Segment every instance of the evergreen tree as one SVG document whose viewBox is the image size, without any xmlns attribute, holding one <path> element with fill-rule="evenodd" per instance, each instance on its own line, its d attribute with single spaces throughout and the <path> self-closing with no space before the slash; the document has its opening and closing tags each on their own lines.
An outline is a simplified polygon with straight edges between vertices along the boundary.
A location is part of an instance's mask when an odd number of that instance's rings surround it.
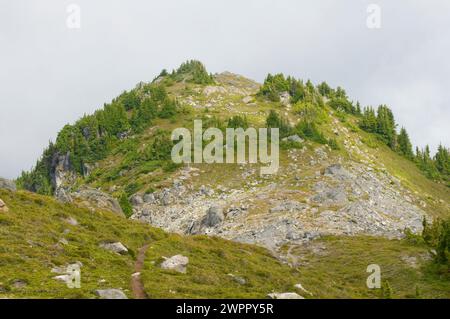
<svg viewBox="0 0 450 319">
<path fill-rule="evenodd" d="M 356 106 L 356 115 L 361 115 L 362 113 L 361 105 L 360 105 L 359 101 L 357 101 Z"/>
<path fill-rule="evenodd" d="M 374 109 L 373 108 L 369 106 L 364 108 L 364 111 L 362 119 L 359 124 L 361 128 L 362 129 L 368 132 L 375 133 L 377 130 L 377 120 Z"/>
<path fill-rule="evenodd" d="M 321 95 L 328 98 L 332 98 L 331 97 L 333 93 L 333 90 L 331 88 L 326 82 L 323 82 L 318 85 L 318 90 Z"/>
<path fill-rule="evenodd" d="M 409 159 L 413 159 L 414 157 L 413 151 L 412 149 L 412 145 L 410 141 L 409 136 L 405 128 L 403 127 L 402 127 L 399 134 L 397 138 L 398 149 L 399 153 L 403 155 Z"/>
<path fill-rule="evenodd" d="M 177 110 L 176 102 L 174 100 L 170 99 L 166 99 L 163 103 L 161 107 L 161 109 L 159 113 L 159 117 L 167 119 L 167 118 L 171 118 L 176 114 Z"/>
<path fill-rule="evenodd" d="M 388 146 L 392 149 L 396 149 L 396 126 L 394 118 L 392 111 L 388 107 L 384 105 L 379 105 L 377 112 L 377 132 L 383 139 Z"/>
<path fill-rule="evenodd" d="M 278 115 L 278 113 L 273 110 L 271 110 L 267 118 L 266 119 L 266 124 L 268 128 L 279 128 L 279 131 L 280 137 L 284 137 L 288 136 L 291 132 L 291 128 L 287 121 Z"/>
<path fill-rule="evenodd" d="M 443 146 L 440 144 L 438 148 L 437 152 L 434 158 L 435 164 L 438 171 L 444 176 L 449 176 L 450 174 L 450 158 L 448 149 Z"/>
<path fill-rule="evenodd" d="M 248 128 L 249 127 L 247 118 L 246 116 L 242 117 L 238 115 L 231 117 L 228 121 L 227 127 L 230 128 L 243 128 L 244 130 Z"/>
</svg>

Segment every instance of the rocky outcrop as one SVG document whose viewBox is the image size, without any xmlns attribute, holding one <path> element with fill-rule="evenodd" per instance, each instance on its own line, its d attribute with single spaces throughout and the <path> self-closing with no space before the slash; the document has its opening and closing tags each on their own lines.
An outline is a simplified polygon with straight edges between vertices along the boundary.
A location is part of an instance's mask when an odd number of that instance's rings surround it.
<svg viewBox="0 0 450 319">
<path fill-rule="evenodd" d="M 137 205 L 142 205 L 144 202 L 143 197 L 137 194 L 136 194 L 132 196 L 130 200 L 132 205 L 136 206 Z"/>
<path fill-rule="evenodd" d="M 211 206 L 207 211 L 205 216 L 201 219 L 193 222 L 186 232 L 189 234 L 198 234 L 202 233 L 205 229 L 206 228 L 211 228 L 216 226 L 223 222 L 225 218 L 222 207 L 217 206 Z"/>
<path fill-rule="evenodd" d="M 121 255 L 124 255 L 128 253 L 128 249 L 121 243 L 120 242 L 117 242 L 113 243 L 102 243 L 98 246 L 104 249 L 108 250 Z"/>
<path fill-rule="evenodd" d="M 84 188 L 69 194 L 75 200 L 81 205 L 88 208 L 93 209 L 99 209 L 108 210 L 118 214 L 122 216 L 125 216 L 119 203 L 116 199 L 109 195 L 105 193 L 95 189 L 88 188 Z"/>
<path fill-rule="evenodd" d="M 14 182 L 10 180 L 5 179 L 0 177 L 0 189 L 6 189 L 12 191 L 16 191 L 16 186 Z"/>
<path fill-rule="evenodd" d="M 61 187 L 57 188 L 54 195 L 57 200 L 63 203 L 71 203 L 73 200 L 69 192 L 65 189 Z"/>
<path fill-rule="evenodd" d="M 189 258 L 182 255 L 176 255 L 166 259 L 161 265 L 161 268 L 167 270 L 171 270 L 176 271 L 182 273 L 186 273 L 186 268 L 189 262 Z"/>
<path fill-rule="evenodd" d="M 52 156 L 51 171 L 51 176 L 52 184 L 55 190 L 61 187 L 66 187 L 72 185 L 76 178 L 76 174 L 71 170 L 70 155 L 70 151 L 65 154 L 61 154 L 57 152 Z"/>
<path fill-rule="evenodd" d="M 208 209 L 206 215 L 202 221 L 202 225 L 205 227 L 213 227 L 221 223 L 224 219 L 225 218 L 223 212 L 222 208 L 218 206 L 213 206 Z"/>
<path fill-rule="evenodd" d="M 95 292 L 97 296 L 101 299 L 128 299 L 128 298 L 122 290 L 118 289 L 105 289 L 103 290 L 96 290 Z"/>
</svg>

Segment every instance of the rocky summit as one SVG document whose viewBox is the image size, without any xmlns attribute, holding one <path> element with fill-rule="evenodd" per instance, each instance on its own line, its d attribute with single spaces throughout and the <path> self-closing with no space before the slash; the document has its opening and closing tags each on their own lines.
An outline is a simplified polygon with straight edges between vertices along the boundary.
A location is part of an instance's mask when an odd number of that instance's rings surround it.
<svg viewBox="0 0 450 319">
<path fill-rule="evenodd" d="M 13 182 L 0 178 L 0 247 L 4 247 L 0 267 L 0 294 L 9 297 L 54 297 L 54 292 L 68 297 L 127 298 L 258 298 L 289 299 L 316 298 L 364 298 L 425 296 L 436 298 L 450 298 L 450 282 L 445 272 L 448 266 L 448 219 L 450 215 L 449 161 L 448 148 L 440 147 L 435 156 L 425 150 L 413 151 L 406 130 L 399 131 L 391 110 L 385 104 L 375 110 L 350 100 L 342 88 L 332 88 L 325 82 L 318 84 L 279 74 L 269 74 L 262 84 L 230 72 L 210 74 L 199 61 L 187 61 L 171 73 L 164 70 L 155 78 L 123 93 L 98 111 L 64 127 L 32 170 L 24 173 Z M 250 160 L 247 152 L 244 161 L 231 163 L 190 161 L 181 163 L 172 160 L 172 130 L 179 128 L 194 131 L 194 120 L 202 120 L 203 129 L 216 128 L 224 134 L 227 128 L 264 128 L 279 130 L 279 143 L 268 142 L 279 147 L 278 168 L 276 174 L 261 174 L 261 162 Z M 51 276 L 52 269 L 64 269 L 76 261 L 82 263 L 82 287 L 78 294 L 63 288 L 69 274 L 61 271 L 58 280 Z M 388 271 L 382 274 L 383 288 L 370 290 L 366 285 L 368 267 L 375 264 Z M 50 278 L 47 291 L 37 278 Z M 18 269 L 36 269 L 37 275 L 32 276 Z M 21 287 L 13 286 L 14 279 L 27 284 Z"/>
</svg>

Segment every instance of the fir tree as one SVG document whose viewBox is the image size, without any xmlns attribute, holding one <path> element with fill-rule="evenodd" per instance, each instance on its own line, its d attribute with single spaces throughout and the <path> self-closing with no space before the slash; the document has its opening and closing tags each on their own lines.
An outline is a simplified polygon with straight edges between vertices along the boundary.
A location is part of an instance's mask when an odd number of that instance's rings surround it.
<svg viewBox="0 0 450 319">
<path fill-rule="evenodd" d="M 438 148 L 437 152 L 434 158 L 435 164 L 438 171 L 444 176 L 449 176 L 450 174 L 450 158 L 448 149 L 447 149 L 440 144 Z"/>
<path fill-rule="evenodd" d="M 409 159 L 413 159 L 414 157 L 413 151 L 412 149 L 412 145 L 410 141 L 409 136 L 405 128 L 403 127 L 402 127 L 399 134 L 397 138 L 398 150 L 398 152 Z"/>
<path fill-rule="evenodd" d="M 376 132 L 380 135 L 388 146 L 392 149 L 396 149 L 396 132 L 395 130 L 396 126 L 393 114 L 391 110 L 385 105 L 379 105 L 377 112 L 377 128 Z"/>
</svg>

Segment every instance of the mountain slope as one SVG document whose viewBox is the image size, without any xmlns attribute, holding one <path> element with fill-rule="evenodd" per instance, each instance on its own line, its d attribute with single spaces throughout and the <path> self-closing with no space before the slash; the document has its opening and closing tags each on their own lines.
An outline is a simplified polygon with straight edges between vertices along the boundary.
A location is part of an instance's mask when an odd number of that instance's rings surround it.
<svg viewBox="0 0 450 319">
<path fill-rule="evenodd" d="M 107 211 L 93 211 L 59 203 L 52 198 L 20 191 L 16 193 L 0 189 L 0 196 L 9 208 L 8 212 L 0 214 L 0 296 L 10 298 L 87 298 L 96 297 L 95 291 L 99 289 L 122 289 L 129 298 L 133 297 L 131 289 L 131 280 L 138 251 L 144 244 L 149 244 L 143 276 L 143 284 L 150 298 L 195 297 L 257 297 L 262 298 L 274 290 L 292 289 L 299 278 L 298 272 L 281 263 L 264 249 L 258 247 L 230 242 L 221 239 L 199 236 L 187 238 L 169 234 L 145 224 L 129 220 Z M 75 263 L 81 264 L 81 289 L 69 289 L 65 283 L 53 278 L 64 273 L 65 266 Z M 187 273 L 182 275 L 172 271 L 159 269 L 164 256 L 169 257 L 177 254 L 185 254 L 189 259 Z M 128 248 L 128 254 L 116 254 L 99 246 L 105 242 L 120 242 Z M 250 284 L 247 288 L 243 288 L 229 274 L 244 276 Z M 238 263 L 243 263 L 244 268 L 238 267 Z M 273 278 L 269 282 L 263 278 Z"/>
<path fill-rule="evenodd" d="M 445 180 L 445 166 L 441 178 L 433 181 L 424 174 L 422 165 L 413 162 L 397 144 L 408 150 L 407 140 L 400 143 L 388 107 L 380 107 L 378 119 L 358 110 L 360 106 L 350 102 L 341 88 L 333 90 L 323 83 L 317 86 L 280 75 L 269 76 L 263 85 L 229 72 L 212 75 L 198 61 L 189 61 L 171 73 L 164 71 L 151 82 L 138 84 L 134 89 L 124 93 L 96 113 L 63 128 L 54 144 L 50 144 L 35 168 L 18 179 L 19 186 L 41 194 L 54 195 L 63 205 L 44 197 L 23 193 L 17 203 L 24 210 L 29 196 L 45 203 L 41 209 L 61 207 L 76 212 L 91 211 L 92 224 L 108 218 L 101 230 L 107 235 L 104 240 L 121 240 L 135 252 L 150 240 L 141 276 L 147 296 L 154 297 L 263 297 L 270 291 L 290 291 L 297 280 L 303 283 L 317 297 L 380 297 L 380 292 L 365 287 L 366 266 L 379 263 L 385 270 L 382 278 L 391 284 L 397 297 L 414 297 L 417 284 L 425 297 L 449 298 L 450 288 L 444 269 L 434 265 L 434 253 L 421 237 L 425 221 L 440 226 L 438 220 L 450 218 L 450 192 Z M 173 142 L 169 139 L 172 129 L 183 127 L 193 130 L 194 119 L 203 119 L 203 127 L 279 127 L 281 132 L 280 167 L 276 175 L 259 175 L 261 164 L 174 164 L 169 156 Z M 182 254 L 194 258 L 188 275 L 169 274 L 159 268 L 163 256 Z M 125 287 L 123 280 L 133 268 L 133 259 L 128 257 L 114 286 Z M 93 250 L 98 250 L 98 241 L 92 231 Z M 128 243 L 128 231 L 140 234 Z M 168 235 L 145 224 L 178 234 Z M 236 276 L 244 278 L 247 284 L 237 283 Z M 205 234 L 223 239 L 192 236 Z M 421 161 L 428 163 L 432 160 L 421 155 Z M 123 215 L 146 224 L 123 219 Z M 242 246 L 237 242 L 265 247 Z M 115 219 L 111 231 L 109 218 Z M 286 264 L 280 266 L 272 256 Z M 125 229 L 115 232 L 119 224 Z"/>
<path fill-rule="evenodd" d="M 132 299 L 131 281 L 138 250 L 147 243 L 148 245 L 141 277 L 148 298 L 265 298 L 268 293 L 274 292 L 295 291 L 307 298 L 380 298 L 380 291 L 367 289 L 365 285 L 367 264 L 376 260 L 387 273 L 386 278 L 394 289 L 394 298 L 415 297 L 416 284 L 420 289 L 421 297 L 450 298 L 449 283 L 441 280 L 429 267 L 431 260 L 427 247 L 402 241 L 367 237 L 341 238 L 325 238 L 315 241 L 313 245 L 298 247 L 299 251 L 293 251 L 291 256 L 298 255 L 303 257 L 290 261 L 291 266 L 281 263 L 265 249 L 210 237 L 170 235 L 147 225 L 125 219 L 109 212 L 95 212 L 60 203 L 48 197 L 20 191 L 16 193 L 0 189 L 0 196 L 9 207 L 9 212 L 0 214 L 0 296 L 6 298 L 88 298 L 97 297 L 95 291 L 99 289 L 121 289 Z M 68 289 L 65 283 L 54 279 L 59 274 L 51 271 L 76 262 L 81 263 L 81 289 Z M 180 253 L 190 258 L 186 275 L 159 268 L 164 256 L 169 257 Z M 99 247 L 103 241 L 121 241 L 130 252 L 125 255 L 116 254 Z M 302 284 L 312 295 L 296 289 L 294 284 Z"/>
</svg>

